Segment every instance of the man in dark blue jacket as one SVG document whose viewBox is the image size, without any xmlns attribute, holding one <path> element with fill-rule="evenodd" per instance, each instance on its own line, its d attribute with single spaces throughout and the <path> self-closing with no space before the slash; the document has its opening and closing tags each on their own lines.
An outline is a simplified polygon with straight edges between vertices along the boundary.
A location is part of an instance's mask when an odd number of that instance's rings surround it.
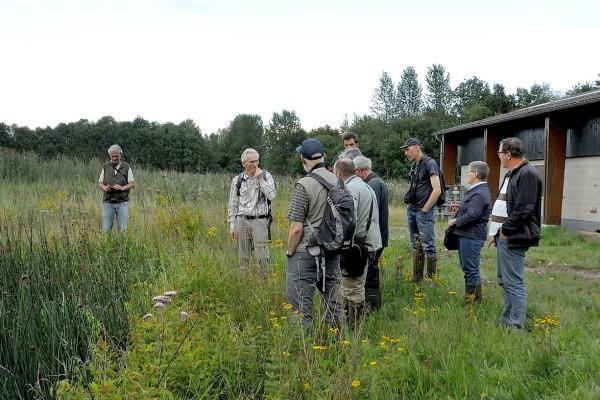
<svg viewBox="0 0 600 400">
<path fill-rule="evenodd" d="M 467 173 L 467 182 L 469 188 L 465 197 L 461 202 L 454 219 L 449 220 L 448 225 L 454 227 L 454 234 L 458 236 L 459 246 L 459 260 L 464 273 L 465 283 L 465 299 L 468 303 L 473 301 L 478 303 L 482 301 L 482 288 L 480 272 L 480 255 L 487 236 L 487 224 L 491 210 L 491 197 L 487 181 L 489 167 L 484 161 L 474 161 L 469 164 L 469 169 Z"/>
<path fill-rule="evenodd" d="M 497 152 L 503 167 L 509 170 L 505 177 L 498 198 L 493 207 L 489 236 L 491 236 L 490 245 L 497 247 L 497 272 L 499 284 L 504 290 L 504 309 L 498 320 L 500 326 L 522 329 L 524 325 L 527 305 L 527 294 L 524 278 L 525 252 L 532 246 L 538 246 L 540 237 L 541 225 L 541 207 L 542 185 L 541 179 L 537 170 L 524 156 L 524 148 L 520 139 L 513 137 L 502 140 Z"/>
</svg>

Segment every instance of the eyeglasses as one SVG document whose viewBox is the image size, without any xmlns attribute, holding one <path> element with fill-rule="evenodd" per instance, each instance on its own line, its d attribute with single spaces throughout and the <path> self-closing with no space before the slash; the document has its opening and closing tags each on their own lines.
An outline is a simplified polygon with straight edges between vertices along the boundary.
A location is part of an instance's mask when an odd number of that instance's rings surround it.
<svg viewBox="0 0 600 400">
<path fill-rule="evenodd" d="M 497 151 L 498 156 L 499 155 L 502 154 L 506 154 L 510 152 L 507 151 Z"/>
</svg>

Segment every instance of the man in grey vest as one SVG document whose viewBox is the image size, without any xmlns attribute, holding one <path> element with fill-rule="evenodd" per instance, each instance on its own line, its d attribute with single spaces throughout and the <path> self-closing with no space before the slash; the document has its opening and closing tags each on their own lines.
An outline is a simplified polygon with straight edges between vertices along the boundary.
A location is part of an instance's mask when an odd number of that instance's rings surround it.
<svg viewBox="0 0 600 400">
<path fill-rule="evenodd" d="M 111 230 L 115 219 L 117 224 L 117 228 L 119 232 L 126 232 L 128 221 L 128 210 L 129 192 L 135 185 L 133 173 L 129 164 L 121 160 L 123 152 L 119 145 L 115 144 L 109 147 L 108 152 L 110 157 L 110 161 L 103 164 L 102 170 L 98 182 L 98 186 L 103 192 L 103 217 L 102 232 L 107 232 Z"/>
<path fill-rule="evenodd" d="M 306 176 L 296 182 L 288 212 L 288 218 L 290 222 L 286 255 L 288 258 L 286 274 L 286 296 L 295 311 L 301 314 L 303 327 L 308 330 L 312 326 L 313 314 L 313 298 L 315 287 L 320 292 L 325 310 L 324 317 L 326 322 L 332 327 L 339 328 L 340 302 L 338 290 L 340 280 L 339 255 L 325 255 L 324 260 L 324 268 L 318 268 L 314 254 L 310 254 L 307 246 L 315 230 L 321 224 L 327 204 L 328 190 L 314 178 Z M 314 139 L 306 139 L 296 150 L 300 155 L 305 172 L 317 174 L 331 184 L 338 182 L 338 178 L 332 173 L 327 171 L 324 160 L 324 151 L 320 142 Z"/>
<path fill-rule="evenodd" d="M 345 265 L 340 265 L 341 271 L 341 290 L 342 298 L 346 302 L 348 310 L 347 320 L 350 329 L 356 329 L 364 319 L 365 311 L 365 283 L 368 265 L 372 262 L 381 246 L 381 237 L 379 229 L 379 222 L 377 198 L 372 188 L 359 177 L 355 175 L 355 164 L 350 158 L 338 159 L 335 165 L 335 169 L 337 176 L 344 180 L 346 187 L 353 197 L 356 215 L 356 227 L 354 235 L 354 243 L 363 243 L 367 253 L 361 276 L 351 276 L 346 272 Z"/>
<path fill-rule="evenodd" d="M 241 160 L 244 171 L 232 179 L 228 207 L 228 217 L 230 237 L 238 240 L 239 263 L 241 275 L 247 275 L 250 268 L 250 256 L 253 248 L 259 264 L 261 274 L 265 279 L 270 270 L 269 237 L 269 220 L 272 218 L 270 204 L 276 195 L 275 182 L 270 173 L 259 168 L 259 154 L 255 149 L 249 148 L 244 150 L 241 156 Z"/>
</svg>

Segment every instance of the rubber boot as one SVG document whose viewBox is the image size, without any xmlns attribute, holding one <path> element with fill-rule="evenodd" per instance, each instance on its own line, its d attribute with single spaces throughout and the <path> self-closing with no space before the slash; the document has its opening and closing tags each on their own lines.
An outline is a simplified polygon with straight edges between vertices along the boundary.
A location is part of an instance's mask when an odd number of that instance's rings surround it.
<svg viewBox="0 0 600 400">
<path fill-rule="evenodd" d="M 424 262 L 425 256 L 424 251 L 422 247 L 421 236 L 418 232 L 413 235 L 414 247 L 412 252 L 413 264 L 413 282 L 417 283 L 421 283 L 423 279 Z"/>
<path fill-rule="evenodd" d="M 471 304 L 475 301 L 476 291 L 476 285 L 466 284 L 465 287 L 465 304 Z"/>
<path fill-rule="evenodd" d="M 468 304 L 477 303 L 481 303 L 482 301 L 482 285 L 480 284 L 477 284 L 473 285 L 466 285 L 465 294 L 465 303 Z"/>
<path fill-rule="evenodd" d="M 428 256 L 427 259 L 427 277 L 433 280 L 434 280 L 437 274 L 437 257 L 433 256 L 433 257 Z"/>
<path fill-rule="evenodd" d="M 482 285 L 480 284 L 476 285 L 475 286 L 475 291 L 474 296 L 475 294 L 474 301 L 477 303 L 481 303 L 483 300 L 482 289 Z"/>
</svg>

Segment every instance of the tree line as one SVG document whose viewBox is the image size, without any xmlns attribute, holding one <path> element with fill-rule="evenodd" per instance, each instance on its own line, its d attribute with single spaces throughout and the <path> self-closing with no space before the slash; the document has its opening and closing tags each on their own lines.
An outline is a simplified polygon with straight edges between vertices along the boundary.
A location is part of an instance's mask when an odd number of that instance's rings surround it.
<svg viewBox="0 0 600 400">
<path fill-rule="evenodd" d="M 124 158 L 134 165 L 187 172 L 236 171 L 240 169 L 240 154 L 246 147 L 253 147 L 261 153 L 261 163 L 264 168 L 279 174 L 294 174 L 303 172 L 293 151 L 306 137 L 314 137 L 321 141 L 330 157 L 342 151 L 341 134 L 345 131 L 352 131 L 360 136 L 360 149 L 373 160 L 375 170 L 387 177 L 405 177 L 410 166 L 399 147 L 409 137 L 421 138 L 426 153 L 437 159 L 439 155 L 439 143 L 432 133 L 449 127 L 553 100 L 563 96 L 546 83 L 535 83 L 529 88 L 518 88 L 514 94 L 507 93 L 505 87 L 498 83 L 491 84 L 474 76 L 464 80 L 453 89 L 450 84 L 450 75 L 442 64 L 434 64 L 426 69 L 424 91 L 420 84 L 417 72 L 410 66 L 403 71 L 400 79 L 396 84 L 387 72 L 383 72 L 372 96 L 370 114 L 353 116 L 350 122 L 346 116 L 340 127 L 323 126 L 307 131 L 302 127 L 300 117 L 290 109 L 274 113 L 266 124 L 259 115 L 239 114 L 226 127 L 206 136 L 191 119 L 178 124 L 150 122 L 139 116 L 132 121 L 116 121 L 112 116 L 105 116 L 94 122 L 84 119 L 51 127 L 31 129 L 25 126 L 8 125 L 0 122 L 0 145 L 22 152 L 34 152 L 47 160 L 63 155 L 87 160 L 105 156 L 109 144 L 118 143 L 124 148 Z M 600 88 L 600 80 L 575 84 L 565 95 L 572 95 Z"/>
</svg>

